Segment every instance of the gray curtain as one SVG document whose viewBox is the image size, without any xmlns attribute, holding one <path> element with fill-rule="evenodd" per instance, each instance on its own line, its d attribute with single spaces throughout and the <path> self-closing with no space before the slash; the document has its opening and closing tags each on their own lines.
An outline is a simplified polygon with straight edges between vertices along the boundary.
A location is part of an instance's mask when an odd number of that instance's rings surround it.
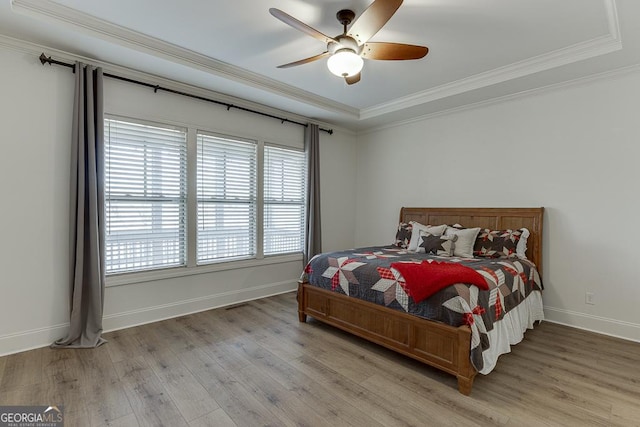
<svg viewBox="0 0 640 427">
<path fill-rule="evenodd" d="M 307 153 L 308 162 L 307 191 L 306 222 L 305 245 L 305 250 L 303 256 L 304 266 L 315 255 L 322 251 L 321 236 L 320 197 L 320 178 L 319 155 L 319 125 L 309 123 L 305 129 L 305 149 Z"/>
<path fill-rule="evenodd" d="M 72 135 L 71 170 L 71 199 L 70 238 L 71 274 L 70 329 L 67 336 L 55 342 L 51 347 L 62 348 L 89 348 L 96 347 L 106 342 L 101 336 L 104 299 L 105 274 L 104 269 L 104 223 L 105 219 L 104 196 L 104 133 L 103 110 L 103 78 L 102 69 L 76 63 L 75 73 L 76 79 Z"/>
</svg>

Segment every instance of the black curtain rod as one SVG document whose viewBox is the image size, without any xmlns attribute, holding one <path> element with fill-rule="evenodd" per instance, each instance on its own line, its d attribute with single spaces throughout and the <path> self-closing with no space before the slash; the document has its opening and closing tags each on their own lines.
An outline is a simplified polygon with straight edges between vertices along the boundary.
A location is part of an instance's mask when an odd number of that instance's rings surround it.
<svg viewBox="0 0 640 427">
<path fill-rule="evenodd" d="M 208 98 L 156 85 L 104 72 L 103 76 L 143 86 L 148 87 L 153 89 L 155 94 L 159 90 L 192 98 L 224 106 L 226 107 L 228 112 L 232 108 L 279 120 L 282 124 L 286 122 L 306 127 L 308 126 L 307 124 L 255 110 L 240 106 L 215 100 Z M 54 64 L 64 66 L 72 69 L 75 74 L 75 64 L 67 63 L 55 60 L 42 53 L 39 58 L 42 65 L 47 64 L 51 65 Z M 320 128 L 318 129 L 331 135 L 333 134 L 333 129 L 328 129 Z"/>
</svg>

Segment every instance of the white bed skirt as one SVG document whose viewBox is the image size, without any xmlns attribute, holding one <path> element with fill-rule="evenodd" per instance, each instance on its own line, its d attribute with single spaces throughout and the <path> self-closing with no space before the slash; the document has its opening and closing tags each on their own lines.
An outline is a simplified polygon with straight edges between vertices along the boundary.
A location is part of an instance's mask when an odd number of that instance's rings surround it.
<svg viewBox="0 0 640 427">
<path fill-rule="evenodd" d="M 544 315 L 541 291 L 534 291 L 529 294 L 525 300 L 516 307 L 507 313 L 500 321 L 495 323 L 492 330 L 487 333 L 490 345 L 489 349 L 483 352 L 484 368 L 479 372 L 485 375 L 491 372 L 495 368 L 499 355 L 511 352 L 511 346 L 521 342 L 527 329 L 533 329 L 534 322 L 544 320 Z"/>
</svg>

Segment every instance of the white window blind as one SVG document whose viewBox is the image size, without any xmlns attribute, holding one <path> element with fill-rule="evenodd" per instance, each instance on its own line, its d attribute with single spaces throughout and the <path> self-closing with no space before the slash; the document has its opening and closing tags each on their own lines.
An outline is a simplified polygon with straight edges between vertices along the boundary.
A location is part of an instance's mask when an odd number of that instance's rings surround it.
<svg viewBox="0 0 640 427">
<path fill-rule="evenodd" d="M 197 263 L 201 264 L 209 262 L 229 260 L 235 258 L 252 257 L 256 255 L 257 175 L 257 146 L 255 142 L 199 133 L 197 137 L 197 197 L 198 201 L 197 216 L 198 220 L 197 239 Z"/>
<path fill-rule="evenodd" d="M 268 255 L 297 252 L 302 252 L 304 241 L 306 176 L 306 154 L 302 151 L 273 146 L 265 144 L 264 156 L 264 254 Z"/>
<path fill-rule="evenodd" d="M 186 130 L 182 129 L 112 119 L 106 118 L 105 123 L 105 147 L 106 273 L 118 273 L 186 265 Z"/>
</svg>

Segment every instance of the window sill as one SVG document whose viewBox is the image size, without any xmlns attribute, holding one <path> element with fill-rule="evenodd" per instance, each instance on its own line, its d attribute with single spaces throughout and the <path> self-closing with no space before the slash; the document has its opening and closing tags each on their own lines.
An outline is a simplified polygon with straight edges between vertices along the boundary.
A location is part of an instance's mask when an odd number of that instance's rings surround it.
<svg viewBox="0 0 640 427">
<path fill-rule="evenodd" d="M 302 254 L 292 254 L 266 257 L 262 259 L 252 259 L 215 263 L 192 267 L 179 267 L 138 272 L 113 275 L 106 278 L 106 287 L 113 287 L 138 283 L 189 276 L 191 275 L 204 274 L 221 271 L 248 268 L 293 262 L 302 261 Z"/>
</svg>

